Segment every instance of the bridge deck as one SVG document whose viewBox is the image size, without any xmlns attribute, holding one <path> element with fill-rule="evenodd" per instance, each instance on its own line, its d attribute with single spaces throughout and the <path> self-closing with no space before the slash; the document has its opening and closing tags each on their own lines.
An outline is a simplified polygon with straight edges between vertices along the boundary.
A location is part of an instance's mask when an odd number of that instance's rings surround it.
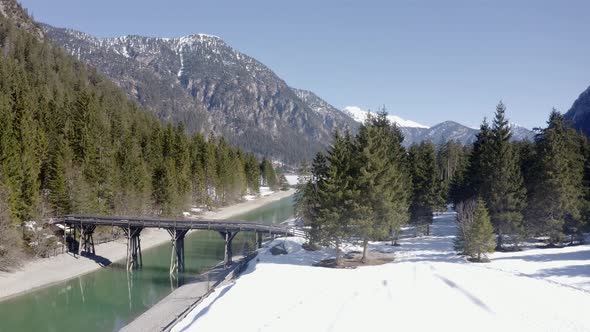
<svg viewBox="0 0 590 332">
<path fill-rule="evenodd" d="M 193 229 L 223 231 L 243 231 L 262 232 L 274 235 L 293 235 L 294 229 L 281 226 L 265 224 L 236 220 L 190 219 L 163 219 L 147 217 L 98 216 L 76 215 L 67 215 L 55 223 L 74 225 L 98 225 L 128 227 L 131 226 L 147 228 L 180 229 L 188 230 Z"/>
</svg>

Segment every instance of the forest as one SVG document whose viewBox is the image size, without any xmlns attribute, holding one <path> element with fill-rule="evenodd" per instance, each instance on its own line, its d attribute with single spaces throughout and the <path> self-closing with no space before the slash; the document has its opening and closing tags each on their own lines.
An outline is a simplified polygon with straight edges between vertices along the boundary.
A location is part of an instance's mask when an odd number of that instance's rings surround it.
<svg viewBox="0 0 590 332">
<path fill-rule="evenodd" d="M 475 260 L 483 260 L 486 252 L 497 250 L 518 250 L 521 242 L 533 237 L 544 240 L 548 247 L 579 243 L 583 241 L 582 232 L 588 229 L 590 216 L 590 146 L 585 136 L 571 128 L 562 115 L 554 109 L 550 114 L 546 128 L 537 128 L 534 142 L 524 141 L 513 142 L 504 104 L 500 102 L 496 108 L 495 116 L 491 124 L 484 118 L 474 144 L 465 146 L 451 140 L 440 147 L 426 141 L 406 149 L 402 146 L 403 136 L 397 126 L 386 121 L 386 111 L 370 116 L 361 127 L 357 135 L 335 132 L 333 144 L 327 152 L 317 154 L 311 165 L 303 164 L 296 197 L 296 212 L 311 229 L 311 244 L 334 246 L 337 253 L 336 265 L 340 262 L 342 242 L 354 240 L 364 247 L 362 261 L 366 258 L 368 241 L 389 240 L 395 245 L 402 226 L 408 223 L 416 226 L 420 233 L 428 236 L 434 213 L 447 210 L 447 204 L 453 204 L 458 212 L 458 237 L 455 248 Z"/>
<path fill-rule="evenodd" d="M 10 266 L 20 252 L 42 254 L 39 239 L 33 239 L 24 226 L 33 221 L 45 221 L 51 218 L 73 213 L 95 214 L 179 216 L 192 206 L 216 207 L 241 200 L 243 195 L 258 193 L 261 182 L 276 190 L 280 184 L 270 159 L 259 162 L 255 156 L 230 145 L 222 138 L 197 134 L 188 136 L 183 125 L 164 124 L 152 114 L 129 100 L 119 87 L 60 49 L 20 29 L 4 17 L 0 18 L 0 267 Z"/>
</svg>

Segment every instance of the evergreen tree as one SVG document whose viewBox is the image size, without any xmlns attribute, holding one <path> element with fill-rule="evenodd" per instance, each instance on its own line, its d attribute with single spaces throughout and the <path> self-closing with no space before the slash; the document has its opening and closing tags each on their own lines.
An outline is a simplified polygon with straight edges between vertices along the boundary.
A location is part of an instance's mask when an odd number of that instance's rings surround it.
<svg viewBox="0 0 590 332">
<path fill-rule="evenodd" d="M 302 197 L 297 197 L 296 204 L 300 206 L 301 211 L 300 214 L 303 219 L 305 225 L 310 227 L 310 245 L 314 245 L 322 242 L 322 226 L 320 220 L 320 215 L 321 203 L 319 193 L 321 188 L 323 187 L 328 175 L 328 161 L 324 153 L 318 152 L 313 161 L 311 169 L 311 175 L 302 191 Z"/>
<path fill-rule="evenodd" d="M 279 186 L 279 180 L 274 169 L 271 161 L 265 158 L 264 158 L 260 165 L 260 172 L 262 177 L 261 182 L 263 186 L 267 186 L 274 191 L 278 190 Z"/>
<path fill-rule="evenodd" d="M 407 219 L 407 210 L 408 182 L 404 172 L 401 142 L 403 141 L 403 135 L 387 119 L 387 112 L 383 110 L 374 117 L 370 115 L 360 129 L 355 143 L 355 161 L 358 174 L 355 178 L 361 193 L 359 202 L 360 208 L 363 212 L 361 217 L 356 220 L 355 228 L 358 236 L 362 241 L 363 247 L 362 261 L 365 262 L 367 254 L 367 245 L 369 240 L 376 240 L 385 239 L 389 234 L 393 238 L 399 228 Z"/>
<path fill-rule="evenodd" d="M 519 239 L 523 231 L 523 216 L 522 212 L 525 206 L 526 193 L 520 167 L 518 152 L 510 141 L 512 135 L 508 122 L 505 118 L 505 106 L 500 102 L 497 106 L 491 134 L 491 149 L 487 151 L 490 155 L 486 159 L 490 161 L 491 171 L 491 178 L 487 181 L 488 186 L 484 187 L 482 194 L 490 214 L 491 219 L 497 234 L 498 248 L 502 248 L 503 234 L 511 234 L 513 239 Z"/>
<path fill-rule="evenodd" d="M 324 244 L 333 244 L 336 251 L 336 266 L 341 265 L 341 245 L 344 239 L 351 234 L 351 227 L 356 226 L 356 220 L 363 215 L 362 210 L 358 203 L 360 192 L 355 186 L 352 167 L 353 167 L 351 145 L 336 132 L 333 139 L 333 145 L 328 154 L 328 165 L 325 179 L 319 183 L 317 195 L 320 206 L 316 220 L 321 226 L 321 239 Z"/>
<path fill-rule="evenodd" d="M 411 216 L 410 220 L 419 226 L 426 228 L 426 235 L 429 235 L 429 227 L 433 220 L 433 213 L 435 208 L 440 205 L 439 201 L 441 194 L 440 182 L 437 175 L 435 153 L 434 145 L 430 142 L 423 142 L 419 145 L 415 145 L 410 148 L 409 153 L 413 191 L 410 209 Z"/>
<path fill-rule="evenodd" d="M 494 251 L 495 243 L 495 238 L 493 226 L 491 222 L 486 208 L 485 203 L 482 199 L 477 199 L 473 217 L 473 221 L 466 233 L 465 242 L 465 247 L 466 253 L 480 263 L 482 260 L 482 256 L 486 253 Z"/>
<path fill-rule="evenodd" d="M 450 140 L 441 146 L 437 154 L 437 165 L 438 171 L 437 173 L 440 180 L 440 189 L 437 207 L 443 210 L 452 199 L 452 193 L 454 186 L 462 182 L 466 167 L 467 167 L 467 159 L 468 153 L 465 147 L 459 142 Z"/>
<path fill-rule="evenodd" d="M 251 194 L 255 194 L 259 193 L 260 189 L 260 170 L 258 166 L 258 162 L 253 154 L 247 154 L 245 160 L 245 164 L 244 166 L 247 185 Z"/>
<path fill-rule="evenodd" d="M 582 215 L 585 204 L 584 169 L 583 142 L 578 133 L 566 125 L 563 115 L 553 109 L 549 118 L 548 127 L 542 130 L 536 139 L 537 171 L 536 179 L 532 185 L 532 192 L 528 200 L 527 217 L 529 228 L 539 235 L 547 235 L 551 244 L 558 244 L 563 240 L 564 230 L 569 233 L 576 233 L 581 231 Z"/>
</svg>

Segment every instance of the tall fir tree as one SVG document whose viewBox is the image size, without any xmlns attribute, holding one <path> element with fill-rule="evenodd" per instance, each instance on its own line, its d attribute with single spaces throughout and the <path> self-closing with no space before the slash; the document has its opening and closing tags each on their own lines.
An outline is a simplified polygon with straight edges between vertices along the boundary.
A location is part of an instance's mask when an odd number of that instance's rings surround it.
<svg viewBox="0 0 590 332">
<path fill-rule="evenodd" d="M 354 164 L 352 160 L 353 156 L 351 149 L 351 144 L 344 139 L 338 132 L 335 132 L 333 139 L 333 145 L 329 152 L 327 157 L 328 163 L 325 179 L 319 183 L 317 195 L 320 207 L 316 217 L 319 224 L 321 224 L 321 238 L 325 244 L 329 244 L 333 243 L 336 251 L 336 265 L 340 267 L 342 257 L 341 246 L 345 238 L 352 234 L 352 228 L 356 226 L 358 218 L 364 217 L 364 212 L 359 204 L 360 194 L 360 190 L 356 187 L 353 168 Z"/>
<path fill-rule="evenodd" d="M 491 177 L 488 181 L 489 185 L 485 187 L 482 193 L 497 235 L 497 247 L 502 248 L 504 234 L 510 234 L 516 245 L 523 234 L 523 212 L 526 202 L 526 193 L 520 167 L 518 151 L 510 141 L 512 136 L 511 129 L 505 115 L 505 106 L 501 101 L 497 106 L 491 134 L 491 149 L 487 152 L 491 154 L 486 159 L 490 160 L 491 172 Z"/>
<path fill-rule="evenodd" d="M 435 208 L 440 205 L 441 187 L 441 182 L 437 173 L 436 164 L 436 158 L 434 145 L 430 142 L 422 142 L 421 144 L 412 146 L 409 151 L 409 156 L 413 189 L 411 205 L 410 206 L 410 220 L 417 225 L 426 229 L 426 235 L 430 235 L 430 225 L 433 221 L 433 213 Z"/>
<path fill-rule="evenodd" d="M 583 210 L 585 205 L 584 168 L 583 141 L 578 133 L 566 124 L 563 115 L 554 109 L 551 113 L 548 122 L 548 127 L 542 130 L 536 139 L 536 145 L 537 163 L 536 168 L 538 172 L 532 186 L 532 192 L 528 200 L 527 221 L 529 228 L 538 235 L 547 235 L 551 245 L 559 244 L 564 238 L 564 231 L 574 233 L 580 232 L 583 219 Z"/>
</svg>

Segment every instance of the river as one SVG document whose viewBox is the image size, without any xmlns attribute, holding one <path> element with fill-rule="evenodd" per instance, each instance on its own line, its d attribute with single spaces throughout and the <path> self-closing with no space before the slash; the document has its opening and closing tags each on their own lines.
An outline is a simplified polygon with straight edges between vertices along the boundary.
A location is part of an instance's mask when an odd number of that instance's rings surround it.
<svg viewBox="0 0 590 332">
<path fill-rule="evenodd" d="M 170 279 L 169 270 L 171 243 L 166 243 L 143 252 L 143 267 L 131 273 L 126 272 L 125 261 L 118 261 L 103 269 L 16 297 L 0 302 L 0 331 L 73 331 L 94 332 L 117 331 L 166 296 L 181 283 L 176 279 Z M 179 279 L 196 275 L 215 265 L 223 260 L 224 248 L 222 238 L 217 232 L 207 231 L 198 231 L 188 234 L 185 243 L 186 272 Z M 269 204 L 248 213 L 233 217 L 235 219 L 262 222 L 272 224 L 279 223 L 293 216 L 293 196 Z M 253 247 L 253 234 L 239 233 L 233 241 L 234 254 L 239 254 L 248 246 Z"/>
</svg>

